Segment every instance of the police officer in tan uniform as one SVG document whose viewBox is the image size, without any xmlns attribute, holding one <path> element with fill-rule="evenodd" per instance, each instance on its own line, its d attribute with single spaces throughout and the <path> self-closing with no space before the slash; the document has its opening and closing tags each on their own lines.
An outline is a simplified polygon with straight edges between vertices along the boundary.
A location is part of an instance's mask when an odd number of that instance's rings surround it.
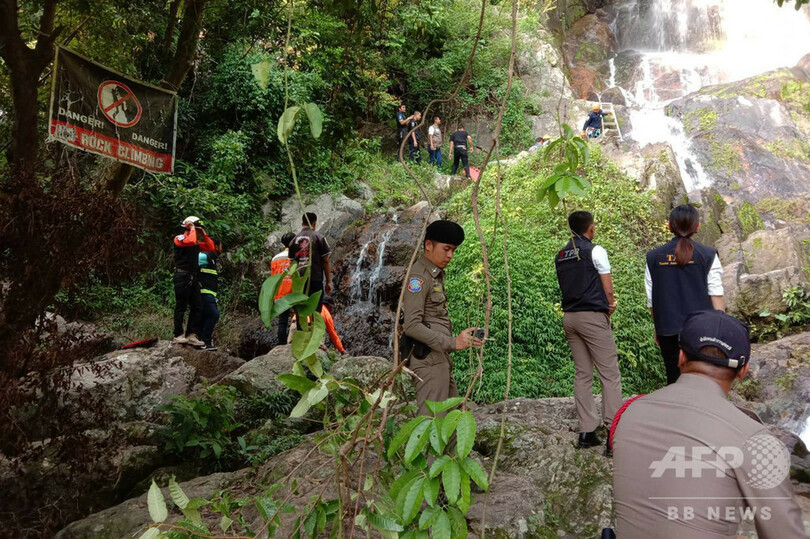
<svg viewBox="0 0 810 539">
<path fill-rule="evenodd" d="M 453 221 L 440 220 L 432 223 L 427 227 L 423 253 L 413 266 L 407 280 L 403 306 L 403 357 L 410 357 L 409 366 L 419 378 L 416 388 L 418 409 L 421 416 L 430 414 L 424 402 L 428 400 L 439 402 L 458 395 L 457 387 L 452 375 L 451 352 L 483 345 L 482 341 L 474 336 L 475 328 L 467 328 L 454 337 L 448 312 L 445 288 L 445 268 L 451 260 L 457 247 L 464 241 L 464 229 Z"/>
<path fill-rule="evenodd" d="M 675 383 L 631 402 L 614 423 L 614 493 L 618 539 L 736 539 L 740 521 L 754 519 L 759 539 L 790 539 L 807 538 L 789 478 L 790 456 L 782 442 L 770 435 L 767 428 L 738 409 L 726 398 L 734 381 L 745 376 L 749 369 L 750 349 L 748 328 L 729 315 L 717 310 L 692 313 L 685 320 L 680 335 L 679 365 L 681 374 Z"/>
</svg>

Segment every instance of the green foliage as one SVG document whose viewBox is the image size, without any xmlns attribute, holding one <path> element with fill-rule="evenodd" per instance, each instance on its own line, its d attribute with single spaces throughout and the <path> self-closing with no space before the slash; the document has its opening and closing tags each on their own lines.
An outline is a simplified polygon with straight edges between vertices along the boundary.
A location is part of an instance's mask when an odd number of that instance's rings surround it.
<svg viewBox="0 0 810 539">
<path fill-rule="evenodd" d="M 754 206 L 748 202 L 744 202 L 737 211 L 737 217 L 742 228 L 743 237 L 747 237 L 754 232 L 764 228 L 764 224 L 761 217 Z"/>
<path fill-rule="evenodd" d="M 216 385 L 209 387 L 198 397 L 188 397 L 180 395 L 172 396 L 171 402 L 161 408 L 168 416 L 168 423 L 162 431 L 166 449 L 175 453 L 201 459 L 214 458 L 219 460 L 232 443 L 231 433 L 241 425 L 235 420 L 235 406 L 236 390 L 232 387 Z"/>
<path fill-rule="evenodd" d="M 810 3 L 810 0 L 793 0 L 795 1 L 795 5 L 794 6 L 797 11 L 799 11 L 804 4 L 806 4 Z M 780 7 L 787 3 L 788 4 L 790 4 L 790 0 L 776 0 L 777 3 Z"/>
<path fill-rule="evenodd" d="M 502 201 L 505 216 L 509 223 L 509 252 L 514 310 L 522 314 L 514 320 L 513 369 L 511 395 L 533 398 L 570 395 L 573 391 L 574 367 L 563 331 L 559 289 L 552 257 L 570 239 L 564 215 L 535 202 L 529 193 L 536 193 L 554 169 L 552 164 L 536 155 L 523 160 L 508 170 L 503 178 Z M 648 392 L 664 384 L 663 366 L 659 351 L 652 338 L 653 328 L 643 283 L 645 251 L 667 240 L 665 224 L 654 220 L 652 195 L 639 191 L 635 180 L 623 174 L 595 146 L 583 176 L 594 187 L 569 210 L 584 209 L 592 212 L 596 220 L 596 242 L 606 248 L 610 257 L 618 307 L 611 320 L 618 349 L 625 394 Z M 480 245 L 475 241 L 467 241 L 457 250 L 452 264 L 448 267 L 447 288 L 451 317 L 456 327 L 469 327 L 483 324 L 485 290 Z M 504 359 L 507 355 L 506 275 L 501 257 L 490 257 L 493 299 L 490 339 L 485 348 L 483 380 L 473 394 L 478 402 L 494 402 L 502 399 L 506 381 Z M 489 245 L 499 245 L 503 235 L 494 223 L 494 188 L 484 183 L 480 193 L 482 226 Z M 462 223 L 469 237 L 474 237 L 474 227 L 469 208 L 469 190 L 450 200 L 448 215 Z M 475 359 L 465 353 L 455 353 L 454 375 L 463 386 L 475 369 Z"/>
<path fill-rule="evenodd" d="M 729 143 L 719 143 L 712 140 L 709 149 L 712 159 L 708 166 L 713 171 L 730 176 L 742 169 L 742 161 L 738 149 L 733 145 Z"/>
<path fill-rule="evenodd" d="M 537 191 L 538 200 L 547 199 L 551 208 L 556 207 L 560 201 L 564 201 L 569 193 L 583 197 L 592 184 L 580 175 L 580 167 L 587 167 L 590 156 L 590 152 L 587 142 L 577 135 L 569 125 L 563 124 L 563 136 L 550 142 L 543 154 L 546 161 L 556 160 L 552 173 L 545 180 Z"/>
<path fill-rule="evenodd" d="M 753 320 L 752 335 L 752 341 L 765 341 L 780 338 L 793 332 L 798 328 L 802 328 L 810 324 L 810 288 L 803 286 L 786 288 L 781 297 L 787 308 L 787 312 L 774 314 L 768 311 L 759 312 L 759 320 Z"/>
</svg>

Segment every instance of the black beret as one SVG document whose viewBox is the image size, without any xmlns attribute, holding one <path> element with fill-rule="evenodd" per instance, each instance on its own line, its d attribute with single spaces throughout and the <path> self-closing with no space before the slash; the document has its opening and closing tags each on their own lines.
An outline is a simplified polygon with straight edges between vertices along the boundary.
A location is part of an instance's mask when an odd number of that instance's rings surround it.
<svg viewBox="0 0 810 539">
<path fill-rule="evenodd" d="M 465 236 L 463 228 L 458 224 L 452 221 L 446 220 L 438 220 L 431 223 L 427 228 L 425 237 L 425 241 L 429 240 L 437 242 L 449 244 L 457 246 L 464 242 Z"/>
</svg>

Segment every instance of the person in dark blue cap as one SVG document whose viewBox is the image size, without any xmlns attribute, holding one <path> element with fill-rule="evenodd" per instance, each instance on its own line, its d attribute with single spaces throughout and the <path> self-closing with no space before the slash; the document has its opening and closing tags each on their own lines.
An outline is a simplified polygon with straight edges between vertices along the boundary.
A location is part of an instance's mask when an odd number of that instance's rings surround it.
<svg viewBox="0 0 810 539">
<path fill-rule="evenodd" d="M 690 313 L 684 321 L 679 337 L 679 367 L 682 375 L 672 384 L 635 400 L 614 420 L 612 439 L 614 456 L 614 504 L 617 514 L 617 537 L 624 539 L 677 539 L 735 538 L 742 519 L 754 520 L 759 539 L 806 539 L 800 509 L 794 500 L 790 476 L 790 455 L 783 443 L 769 433 L 768 428 L 736 407 L 727 397 L 735 380 L 743 379 L 749 370 L 750 358 L 749 330 L 745 324 L 717 309 Z"/>
<path fill-rule="evenodd" d="M 402 319 L 403 343 L 402 360 L 410 359 L 410 367 L 419 378 L 416 386 L 417 402 L 420 415 L 429 415 L 426 400 L 439 402 L 458 395 L 457 385 L 452 375 L 451 352 L 482 345 L 484 341 L 474 336 L 475 328 L 467 328 L 454 337 L 448 311 L 445 287 L 445 269 L 453 257 L 456 249 L 464 240 L 464 229 L 455 222 L 444 220 L 432 222 L 426 229 L 423 254 L 414 264 L 405 284 Z"/>
</svg>

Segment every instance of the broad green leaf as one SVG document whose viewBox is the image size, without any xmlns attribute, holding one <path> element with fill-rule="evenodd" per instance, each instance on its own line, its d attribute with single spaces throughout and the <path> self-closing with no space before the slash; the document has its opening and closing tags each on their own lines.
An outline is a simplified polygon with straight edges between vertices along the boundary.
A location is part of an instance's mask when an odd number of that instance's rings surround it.
<svg viewBox="0 0 810 539">
<path fill-rule="evenodd" d="M 448 455 L 442 455 L 436 459 L 431 466 L 428 474 L 430 478 L 434 478 L 438 476 L 441 472 L 443 468 L 452 458 Z"/>
<path fill-rule="evenodd" d="M 430 426 L 432 425 L 432 422 L 425 422 L 418 425 L 410 437 L 406 445 L 404 463 L 409 464 L 419 454 L 425 449 L 429 441 Z"/>
<path fill-rule="evenodd" d="M 313 406 L 319 403 L 328 396 L 329 391 L 325 384 L 321 383 L 318 387 L 314 388 L 307 393 L 307 398 L 309 403 Z"/>
<path fill-rule="evenodd" d="M 559 203 L 560 199 L 556 192 L 552 190 L 548 190 L 548 198 L 549 204 L 551 208 L 555 208 Z"/>
<path fill-rule="evenodd" d="M 466 519 L 463 513 L 455 507 L 448 507 L 448 514 L 451 524 L 451 539 L 467 539 L 468 531 Z"/>
<path fill-rule="evenodd" d="M 163 494 L 153 479 L 148 494 L 147 498 L 149 514 L 153 522 L 158 523 L 164 522 L 168 516 L 168 511 Z"/>
<path fill-rule="evenodd" d="M 308 298 L 305 294 L 292 292 L 274 301 L 273 308 L 271 315 L 273 318 L 287 311 L 295 306 L 305 302 Z"/>
<path fill-rule="evenodd" d="M 172 501 L 182 510 L 188 506 L 190 500 L 172 476 L 169 481 L 169 490 Z"/>
<path fill-rule="evenodd" d="M 435 415 L 439 414 L 448 410 L 455 407 L 463 401 L 463 397 L 453 397 L 444 401 L 438 402 L 427 400 L 425 404 L 428 409 Z"/>
<path fill-rule="evenodd" d="M 429 507 L 424 510 L 420 516 L 419 522 L 418 524 L 419 530 L 426 530 L 435 523 L 437 519 L 439 514 L 442 510 L 436 507 Z"/>
<path fill-rule="evenodd" d="M 278 379 L 285 387 L 303 394 L 314 388 L 317 384 L 308 378 L 291 374 L 282 374 L 277 376 Z"/>
<path fill-rule="evenodd" d="M 412 419 L 402 426 L 393 438 L 390 443 L 387 454 L 389 459 L 393 457 L 394 453 L 408 440 L 415 428 L 428 419 L 426 416 L 419 416 Z"/>
<path fill-rule="evenodd" d="M 469 510 L 471 497 L 470 494 L 470 478 L 462 469 L 460 472 L 460 497 L 458 498 L 457 505 L 462 513 L 466 514 Z"/>
<path fill-rule="evenodd" d="M 274 297 L 283 277 L 282 273 L 267 278 L 262 285 L 259 297 L 259 309 L 262 321 L 266 327 L 270 328 L 272 319 Z"/>
<path fill-rule="evenodd" d="M 455 504 L 458 499 L 460 483 L 461 473 L 460 467 L 456 461 L 451 459 L 443 467 L 441 476 L 445 494 L 450 503 Z"/>
<path fill-rule="evenodd" d="M 303 395 L 299 401 L 293 409 L 290 414 L 290 418 L 299 418 L 304 416 L 307 412 L 311 406 L 311 405 L 308 399 L 309 391 Z"/>
<path fill-rule="evenodd" d="M 423 485 L 424 497 L 429 506 L 435 506 L 438 495 L 440 486 L 440 479 L 437 477 L 431 479 L 427 478 Z"/>
<path fill-rule="evenodd" d="M 141 535 L 140 535 L 138 539 L 154 539 L 159 537 L 161 533 L 157 527 L 150 527 Z"/>
<path fill-rule="evenodd" d="M 317 506 L 317 517 L 316 536 L 325 530 L 326 524 L 327 523 L 326 514 L 322 505 Z"/>
<path fill-rule="evenodd" d="M 468 456 L 462 462 L 462 468 L 482 490 L 487 491 L 488 489 L 488 476 L 478 462 Z"/>
<path fill-rule="evenodd" d="M 376 529 L 380 531 L 387 530 L 387 531 L 400 532 L 404 530 L 403 526 L 398 523 L 393 519 L 386 516 L 382 516 L 375 513 L 367 512 L 364 513 L 370 524 Z"/>
<path fill-rule="evenodd" d="M 297 308 L 298 316 L 303 317 L 307 317 L 313 314 L 320 317 L 320 314 L 316 312 L 323 291 L 318 291 L 310 296 L 306 301 L 300 304 Z"/>
<path fill-rule="evenodd" d="M 573 139 L 576 135 L 576 134 L 573 129 L 568 124 L 564 124 L 562 125 L 564 136 L 564 138 L 569 139 Z"/>
<path fill-rule="evenodd" d="M 230 527 L 233 523 L 233 520 L 226 515 L 223 515 L 220 522 L 220 528 L 223 532 L 227 532 Z"/>
<path fill-rule="evenodd" d="M 320 360 L 317 355 L 314 354 L 304 358 L 303 362 L 316 377 L 320 379 L 324 376 L 324 372 L 322 364 Z"/>
<path fill-rule="evenodd" d="M 445 444 L 441 437 L 440 431 L 441 425 L 437 422 L 442 418 L 436 418 L 433 423 L 430 429 L 429 440 L 431 446 L 436 454 L 440 454 L 444 451 Z"/>
<path fill-rule="evenodd" d="M 221 455 L 222 451 L 222 447 L 219 443 L 215 442 L 211 442 L 211 447 L 213 451 L 216 458 L 219 459 Z"/>
<path fill-rule="evenodd" d="M 462 459 L 468 455 L 473 446 L 475 440 L 476 426 L 475 420 L 470 412 L 464 412 L 460 418 L 456 429 L 457 437 L 456 454 L 460 456 Z"/>
<path fill-rule="evenodd" d="M 313 103 L 307 103 L 302 106 L 307 115 L 309 120 L 311 133 L 314 139 L 318 139 L 322 133 L 323 115 L 318 106 Z"/>
<path fill-rule="evenodd" d="M 196 497 L 190 499 L 186 507 L 193 509 L 198 509 L 210 503 L 207 499 Z"/>
<path fill-rule="evenodd" d="M 414 477 L 406 484 L 402 488 L 399 492 L 395 500 L 394 508 L 399 521 L 406 526 L 409 522 L 405 522 L 404 515 L 408 512 L 408 507 L 406 507 L 406 503 L 408 500 L 408 494 L 413 486 L 422 478 L 420 474 Z"/>
<path fill-rule="evenodd" d="M 269 56 L 259 62 L 251 64 L 251 70 L 258 87 L 263 90 L 267 89 L 269 82 L 272 65 L 272 60 Z"/>
<path fill-rule="evenodd" d="M 434 524 L 432 527 L 432 533 L 434 538 L 439 539 L 451 539 L 451 525 L 447 513 L 443 510 L 440 509 Z"/>
<path fill-rule="evenodd" d="M 392 484 L 389 490 L 389 494 L 392 499 L 397 499 L 403 487 L 408 484 L 422 472 L 416 468 L 398 477 Z"/>
<path fill-rule="evenodd" d="M 441 432 L 443 440 L 446 444 L 450 439 L 454 431 L 461 416 L 462 411 L 457 409 L 450 411 L 447 415 L 443 420 L 442 425 L 442 430 Z"/>
<path fill-rule="evenodd" d="M 315 355 L 323 341 L 325 333 L 325 323 L 323 317 L 318 313 L 313 313 L 313 319 L 310 331 L 297 331 L 293 333 L 292 346 L 292 355 L 297 359 L 305 359 Z"/>
<path fill-rule="evenodd" d="M 293 106 L 287 108 L 279 119 L 277 129 L 277 135 L 279 140 L 282 144 L 286 145 L 294 127 L 297 116 L 301 109 L 299 106 Z"/>
<path fill-rule="evenodd" d="M 311 539 L 315 539 L 317 532 L 317 511 L 314 507 L 310 512 L 306 519 L 304 523 L 304 528 L 306 535 Z"/>
<path fill-rule="evenodd" d="M 185 518 L 196 526 L 201 527 L 205 527 L 200 513 L 198 509 L 190 508 L 186 508 L 181 510 Z"/>
<path fill-rule="evenodd" d="M 380 398 L 381 388 L 377 388 L 374 392 L 365 394 L 365 400 L 372 406 L 376 404 L 378 400 L 380 401 L 379 406 L 380 408 L 385 409 L 392 401 L 396 400 L 396 396 L 391 392 L 386 390 L 383 394 L 382 398 Z"/>
<path fill-rule="evenodd" d="M 413 521 L 418 514 L 423 500 L 423 485 L 425 481 L 425 477 L 419 477 L 412 482 L 406 490 L 405 498 L 403 506 L 403 512 L 399 515 L 403 518 L 402 522 L 406 525 Z"/>
</svg>

